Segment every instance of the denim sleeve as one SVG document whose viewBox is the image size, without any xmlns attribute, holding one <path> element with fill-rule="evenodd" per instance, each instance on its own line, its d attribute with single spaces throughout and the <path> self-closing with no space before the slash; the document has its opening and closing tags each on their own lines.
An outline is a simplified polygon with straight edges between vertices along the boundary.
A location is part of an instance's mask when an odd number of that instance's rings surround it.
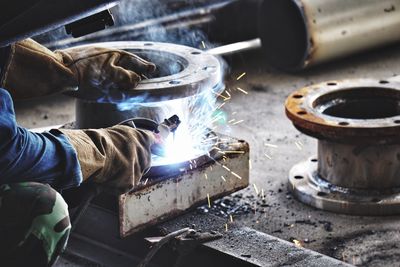
<svg viewBox="0 0 400 267">
<path fill-rule="evenodd" d="M 12 99 L 9 93 L 5 90 L 0 88 L 0 184 L 7 183 L 13 183 L 31 181 L 49 184 L 55 188 L 61 190 L 77 186 L 82 182 L 82 175 L 76 152 L 68 140 L 66 136 L 57 131 L 53 131 L 41 133 L 34 133 L 24 128 L 18 126 L 16 122 Z"/>
</svg>

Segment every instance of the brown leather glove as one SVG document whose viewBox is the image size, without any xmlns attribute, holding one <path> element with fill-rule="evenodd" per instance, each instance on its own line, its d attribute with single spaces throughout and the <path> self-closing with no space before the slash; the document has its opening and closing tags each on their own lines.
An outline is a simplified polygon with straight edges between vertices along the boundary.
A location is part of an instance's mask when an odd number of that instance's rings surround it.
<svg viewBox="0 0 400 267">
<path fill-rule="evenodd" d="M 11 95 L 15 98 L 23 99 L 47 95 L 59 92 L 74 91 L 79 87 L 78 93 L 89 90 L 89 94 L 97 91 L 92 89 L 99 89 L 104 92 L 111 89 L 126 90 L 130 90 L 135 88 L 141 79 L 138 73 L 150 72 L 155 69 L 155 65 L 125 51 L 96 47 L 73 48 L 52 52 L 31 39 L 26 39 L 12 45 L 10 54 L 0 86 L 10 91 Z"/>
<path fill-rule="evenodd" d="M 122 125 L 119 125 L 108 128 L 95 130 L 75 130 L 59 129 L 62 133 L 66 135 L 77 152 L 78 158 L 81 168 L 84 181 L 92 182 L 104 185 L 105 189 L 113 193 L 120 194 L 130 191 L 135 186 L 150 167 L 151 163 L 151 155 L 150 148 L 153 144 L 155 140 L 154 134 L 150 131 L 135 129 L 131 127 Z"/>
</svg>

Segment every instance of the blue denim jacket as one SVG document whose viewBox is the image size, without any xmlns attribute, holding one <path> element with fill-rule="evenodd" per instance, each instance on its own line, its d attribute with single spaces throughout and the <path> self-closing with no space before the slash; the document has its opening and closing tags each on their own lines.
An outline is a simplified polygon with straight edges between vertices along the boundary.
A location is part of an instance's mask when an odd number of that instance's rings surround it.
<svg viewBox="0 0 400 267">
<path fill-rule="evenodd" d="M 59 190 L 65 189 L 77 186 L 82 182 L 82 175 L 76 152 L 65 135 L 56 130 L 43 133 L 34 133 L 17 125 L 12 99 L 7 90 L 0 88 L 0 184 L 9 183 L 14 183 L 28 181 L 47 183 Z M 0 71 L 1 67 L 1 55 L 0 57 Z M 2 49 L 0 47 L 0 55 Z"/>
</svg>

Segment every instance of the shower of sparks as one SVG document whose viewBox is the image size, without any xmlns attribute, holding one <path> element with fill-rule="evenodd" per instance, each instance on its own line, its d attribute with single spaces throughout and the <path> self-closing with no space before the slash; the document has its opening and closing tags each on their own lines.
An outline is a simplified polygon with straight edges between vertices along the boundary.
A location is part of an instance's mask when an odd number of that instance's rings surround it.
<svg viewBox="0 0 400 267">
<path fill-rule="evenodd" d="M 248 95 L 248 92 L 243 89 L 239 87 L 237 87 L 237 90 L 243 93 L 244 94 Z"/>
<path fill-rule="evenodd" d="M 278 148 L 278 146 L 276 145 L 271 144 L 267 143 L 265 143 L 264 146 L 272 148 Z"/>
<path fill-rule="evenodd" d="M 300 141 L 296 141 L 295 144 L 299 150 L 302 150 L 303 146 L 303 145 Z"/>
<path fill-rule="evenodd" d="M 211 208 L 211 203 L 210 196 L 208 193 L 207 195 L 208 207 Z"/>
<path fill-rule="evenodd" d="M 221 179 L 225 182 L 226 182 L 226 178 L 223 176 L 221 176 Z"/>
<path fill-rule="evenodd" d="M 266 153 L 263 154 L 269 159 L 272 160 L 272 159 L 273 158 Z"/>
<path fill-rule="evenodd" d="M 234 172 L 231 172 L 231 174 L 238 178 L 240 181 L 242 178 L 242 177 Z"/>
<path fill-rule="evenodd" d="M 206 49 L 206 45 L 204 41 L 201 41 L 201 42 L 203 49 Z"/>
<path fill-rule="evenodd" d="M 258 194 L 259 196 L 259 191 L 256 184 L 254 183 L 253 182 L 253 186 L 257 196 Z"/>
<path fill-rule="evenodd" d="M 233 222 L 233 216 L 231 214 L 229 215 L 230 221 L 232 224 Z"/>
<path fill-rule="evenodd" d="M 241 120 L 237 121 L 233 123 L 232 124 L 232 125 L 236 125 L 243 122 L 245 120 Z"/>
<path fill-rule="evenodd" d="M 237 81 L 244 77 L 246 74 L 246 72 L 244 72 L 236 78 Z"/>
</svg>

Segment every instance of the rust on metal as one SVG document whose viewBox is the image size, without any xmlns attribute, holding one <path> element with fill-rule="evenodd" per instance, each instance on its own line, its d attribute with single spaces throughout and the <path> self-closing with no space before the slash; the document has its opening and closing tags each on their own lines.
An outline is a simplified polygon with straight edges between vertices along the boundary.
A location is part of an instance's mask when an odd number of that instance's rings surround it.
<svg viewBox="0 0 400 267">
<path fill-rule="evenodd" d="M 303 131 L 315 137 L 338 140 L 346 138 L 353 139 L 362 139 L 374 137 L 379 138 L 387 138 L 387 140 L 395 140 L 399 139 L 400 123 L 396 117 L 370 119 L 366 120 L 333 116 L 326 114 L 322 106 L 321 101 L 329 102 L 335 100 L 325 98 L 336 95 L 341 98 L 340 94 L 349 92 L 356 97 L 358 93 L 360 98 L 367 97 L 387 97 L 400 100 L 400 84 L 394 81 L 378 80 L 359 79 L 357 80 L 330 81 L 302 88 L 292 93 L 287 99 L 285 105 L 287 116 L 299 130 Z M 354 89 L 354 93 L 349 91 Z"/>
</svg>

